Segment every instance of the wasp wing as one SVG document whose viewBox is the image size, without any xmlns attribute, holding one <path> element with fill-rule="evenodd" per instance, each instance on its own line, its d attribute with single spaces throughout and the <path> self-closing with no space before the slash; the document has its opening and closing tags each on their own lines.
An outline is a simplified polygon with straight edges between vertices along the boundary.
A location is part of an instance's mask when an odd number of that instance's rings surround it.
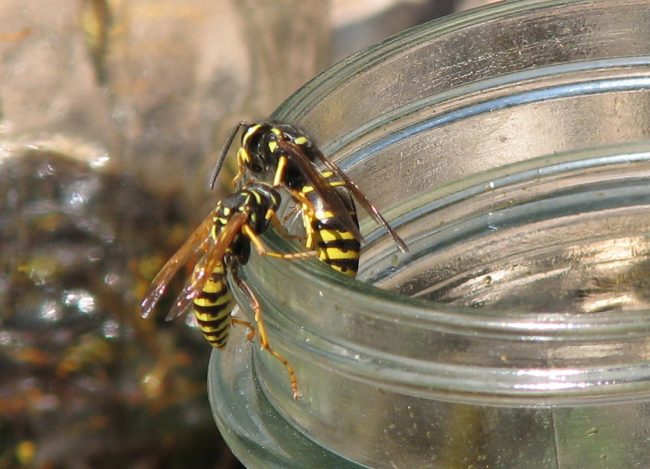
<svg viewBox="0 0 650 469">
<path fill-rule="evenodd" d="M 408 252 L 408 248 L 405 243 L 390 226 L 375 206 L 370 201 L 361 190 L 354 181 L 349 178 L 336 164 L 326 157 L 317 148 L 312 147 L 313 153 L 322 163 L 342 180 L 346 186 L 369 215 L 390 234 L 400 251 L 404 253 Z"/>
<path fill-rule="evenodd" d="M 178 270 L 189 262 L 192 258 L 204 253 L 212 241 L 210 234 L 210 230 L 213 222 L 213 213 L 211 212 L 193 232 L 173 256 L 167 262 L 162 268 L 153 280 L 149 289 L 143 299 L 140 306 L 141 314 L 144 318 L 148 317 L 155 306 L 166 289 L 169 283 Z"/>
<path fill-rule="evenodd" d="M 181 292 L 178 296 L 175 303 L 166 318 L 166 320 L 171 320 L 181 315 L 185 312 L 202 289 L 212 273 L 219 263 L 223 261 L 227 249 L 232 243 L 236 236 L 241 233 L 242 228 L 247 222 L 249 217 L 246 213 L 238 212 L 231 216 L 227 223 L 220 231 L 217 240 L 207 250 L 201 259 L 197 262 L 191 275 Z"/>
<path fill-rule="evenodd" d="M 341 223 L 362 243 L 363 237 L 358 227 L 357 223 L 350 215 L 345 202 L 342 198 L 341 194 L 328 185 L 324 177 L 315 167 L 301 148 L 297 145 L 291 142 L 284 140 L 279 140 L 278 145 L 281 150 L 287 157 L 294 164 L 323 200 L 325 206 L 336 215 Z M 339 169 L 336 174 L 340 173 Z"/>
</svg>

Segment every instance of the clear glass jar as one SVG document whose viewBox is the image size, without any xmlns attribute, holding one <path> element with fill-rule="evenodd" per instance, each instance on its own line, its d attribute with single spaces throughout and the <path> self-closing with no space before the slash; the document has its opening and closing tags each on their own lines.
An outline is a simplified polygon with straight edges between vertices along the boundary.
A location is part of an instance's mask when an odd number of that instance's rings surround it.
<svg viewBox="0 0 650 469">
<path fill-rule="evenodd" d="M 410 30 L 333 67 L 290 98 L 272 117 L 303 126 L 380 207 L 409 245 L 409 254 L 399 254 L 389 238 L 366 218 L 361 222 L 366 239 L 358 282 L 333 273 L 317 261 L 291 262 L 253 256 L 243 272 L 263 305 L 270 340 L 295 366 L 304 398 L 292 401 L 284 368 L 244 340 L 244 332 L 237 329 L 226 352 L 213 352 L 208 382 L 213 412 L 224 437 L 244 464 L 250 467 L 314 468 L 349 467 L 397 468 L 506 467 L 551 468 L 647 467 L 650 463 L 650 363 L 649 266 L 650 242 L 650 58 L 649 1 L 561 1 L 508 2 L 450 17 Z M 266 239 L 274 250 L 296 249 L 273 232 Z"/>
</svg>

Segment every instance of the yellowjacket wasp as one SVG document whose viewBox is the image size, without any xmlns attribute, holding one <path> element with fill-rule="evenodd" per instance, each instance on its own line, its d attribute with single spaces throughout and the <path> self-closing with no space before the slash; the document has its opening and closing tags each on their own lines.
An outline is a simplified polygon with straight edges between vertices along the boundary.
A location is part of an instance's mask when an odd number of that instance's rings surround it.
<svg viewBox="0 0 650 469">
<path fill-rule="evenodd" d="M 253 182 L 219 202 L 211 213 L 199 226 L 165 265 L 154 279 L 141 304 L 142 317 L 147 317 L 156 305 L 174 275 L 193 258 L 200 257 L 194 268 L 193 272 L 177 299 L 166 319 L 172 319 L 184 313 L 192 303 L 194 314 L 204 336 L 213 347 L 222 348 L 226 343 L 230 323 L 241 323 L 249 328 L 248 340 L 254 338 L 254 329 L 250 323 L 230 317 L 232 299 L 226 276 L 228 270 L 252 306 L 261 347 L 270 353 L 284 365 L 289 375 L 293 397 L 300 398 L 295 371 L 285 358 L 270 346 L 263 320 L 262 309 L 252 290 L 238 275 L 238 267 L 248 262 L 251 243 L 259 254 L 284 259 L 297 259 L 316 255 L 314 251 L 295 253 L 277 253 L 268 251 L 259 236 L 268 228 L 272 221 L 278 222 L 276 212 L 281 200 L 279 192 L 267 183 Z"/>
</svg>

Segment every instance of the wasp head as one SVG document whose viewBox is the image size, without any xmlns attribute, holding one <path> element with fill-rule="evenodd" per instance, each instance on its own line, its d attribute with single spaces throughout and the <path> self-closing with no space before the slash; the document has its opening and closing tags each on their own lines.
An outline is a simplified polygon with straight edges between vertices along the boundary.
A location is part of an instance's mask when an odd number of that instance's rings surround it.
<svg viewBox="0 0 650 469">
<path fill-rule="evenodd" d="M 254 124 L 247 127 L 241 137 L 241 145 L 238 151 L 237 157 L 240 167 L 245 167 L 256 176 L 272 167 L 275 161 L 275 156 L 271 148 L 273 149 L 276 135 L 271 132 L 272 125 L 267 124 Z"/>
<path fill-rule="evenodd" d="M 238 152 L 238 159 L 240 166 L 248 168 L 252 173 L 257 175 L 265 171 L 275 169 L 278 163 L 278 159 L 280 155 L 282 142 L 289 142 L 293 144 L 307 149 L 311 148 L 311 141 L 304 133 L 292 126 L 285 124 L 263 122 L 249 125 L 242 134 L 241 141 L 241 146 Z"/>
</svg>

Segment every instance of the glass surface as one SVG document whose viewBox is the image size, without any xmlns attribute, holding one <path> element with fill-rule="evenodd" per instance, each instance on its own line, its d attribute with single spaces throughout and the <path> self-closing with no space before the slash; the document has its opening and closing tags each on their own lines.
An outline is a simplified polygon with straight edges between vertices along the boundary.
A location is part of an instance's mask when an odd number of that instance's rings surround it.
<svg viewBox="0 0 650 469">
<path fill-rule="evenodd" d="M 280 467 L 302 467 L 295 458 L 343 458 L 339 465 L 314 465 L 309 467 L 528 467 L 533 468 L 644 467 L 650 464 L 647 440 L 650 433 L 650 322 L 647 287 L 650 221 L 650 57 L 650 1 L 532 1 L 510 2 L 433 22 L 389 40 L 330 69 L 289 99 L 273 117 L 303 126 L 379 206 L 411 248 L 409 254 L 399 254 L 388 237 L 362 214 L 362 230 L 366 236 L 358 283 L 337 275 L 316 261 L 289 262 L 253 256 L 243 272 L 262 303 L 271 342 L 295 367 L 304 398 L 292 401 L 284 369 L 256 347 L 234 339 L 230 354 L 212 354 L 210 389 L 216 419 L 239 458 L 253 468 L 268 454 L 281 459 Z M 298 248 L 273 232 L 266 239 L 274 251 Z"/>
</svg>

